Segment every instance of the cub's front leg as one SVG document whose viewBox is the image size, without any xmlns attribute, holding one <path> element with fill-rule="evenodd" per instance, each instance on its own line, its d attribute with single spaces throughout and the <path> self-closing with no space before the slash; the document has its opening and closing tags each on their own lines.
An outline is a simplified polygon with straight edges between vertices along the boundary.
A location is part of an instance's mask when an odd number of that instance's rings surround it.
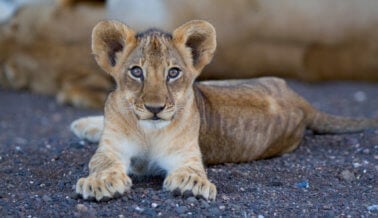
<svg viewBox="0 0 378 218">
<path fill-rule="evenodd" d="M 76 185 L 76 193 L 80 195 L 85 199 L 107 200 L 111 198 L 117 197 L 131 189 L 132 181 L 126 173 L 130 164 L 130 156 L 127 151 L 132 145 L 121 135 L 114 133 L 110 134 L 105 130 L 100 143 L 99 147 L 94 155 L 91 159 L 89 165 L 89 176 L 84 178 L 79 179 Z"/>
<path fill-rule="evenodd" d="M 168 174 L 164 181 L 163 188 L 167 190 L 171 191 L 175 194 L 186 195 L 193 195 L 197 197 L 202 197 L 206 199 L 214 200 L 217 193 L 216 186 L 208 180 L 202 161 L 201 154 L 199 148 L 198 143 L 196 143 L 191 146 L 184 147 L 182 150 L 178 149 L 175 153 L 166 157 L 166 160 L 176 160 L 172 165 L 171 169 L 168 169 Z"/>
</svg>

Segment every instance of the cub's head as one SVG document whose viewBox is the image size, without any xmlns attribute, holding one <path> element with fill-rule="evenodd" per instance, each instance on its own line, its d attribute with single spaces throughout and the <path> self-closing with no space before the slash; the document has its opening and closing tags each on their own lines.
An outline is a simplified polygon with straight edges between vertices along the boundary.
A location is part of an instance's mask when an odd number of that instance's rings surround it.
<svg viewBox="0 0 378 218">
<path fill-rule="evenodd" d="M 120 99 L 125 102 L 116 102 L 127 110 L 132 110 L 140 121 L 149 121 L 153 120 L 170 121 L 185 105 L 187 101 L 193 97 L 193 91 L 192 86 L 195 79 L 200 73 L 203 68 L 211 61 L 216 47 L 216 36 L 215 31 L 212 25 L 205 21 L 197 21 L 191 21 L 179 27 L 171 34 L 165 33 L 161 31 L 153 29 L 140 33 L 135 33 L 131 28 L 124 24 L 116 21 L 104 21 L 97 24 L 93 30 L 92 37 L 92 49 L 98 64 L 116 80 L 117 87 L 114 93 Z"/>
</svg>

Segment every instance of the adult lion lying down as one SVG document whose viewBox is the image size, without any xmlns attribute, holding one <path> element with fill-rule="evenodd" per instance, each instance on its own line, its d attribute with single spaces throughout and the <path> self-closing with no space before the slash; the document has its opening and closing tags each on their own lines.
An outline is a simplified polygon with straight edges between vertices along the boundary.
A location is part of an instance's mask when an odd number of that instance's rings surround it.
<svg viewBox="0 0 378 218">
<path fill-rule="evenodd" d="M 108 92 L 113 89 L 113 82 L 110 77 L 98 68 L 93 58 L 89 47 L 91 30 L 95 24 L 105 17 L 105 10 L 102 6 L 83 3 L 76 6 L 67 8 L 54 2 L 50 4 L 43 3 L 23 6 L 7 23 L 0 24 L 0 88 L 26 89 L 43 94 L 55 95 L 59 103 L 69 104 L 79 107 L 87 107 L 102 108 Z"/>
<path fill-rule="evenodd" d="M 107 98 L 104 116 L 82 118 L 72 123 L 72 131 L 81 138 L 101 143 L 89 163 L 90 175 L 78 180 L 75 191 L 85 199 L 95 198 L 97 200 L 109 199 L 130 190 L 132 182 L 128 174 L 151 174 L 166 173 L 163 188 L 185 194 L 189 193 L 209 199 L 215 199 L 217 191 L 215 185 L 208 180 L 203 163 L 212 164 L 231 162 L 245 162 L 280 155 L 294 150 L 300 142 L 306 128 L 323 133 L 337 133 L 358 131 L 371 127 L 378 127 L 378 120 L 358 119 L 338 117 L 319 112 L 301 97 L 288 88 L 283 80 L 273 77 L 250 80 L 194 83 L 201 71 L 211 60 L 216 48 L 216 34 L 212 25 L 204 21 L 195 20 L 182 25 L 171 34 L 152 29 L 138 34 L 124 24 L 114 21 L 104 21 L 95 26 L 92 35 L 92 49 L 98 64 L 116 80 L 117 87 Z"/>
</svg>

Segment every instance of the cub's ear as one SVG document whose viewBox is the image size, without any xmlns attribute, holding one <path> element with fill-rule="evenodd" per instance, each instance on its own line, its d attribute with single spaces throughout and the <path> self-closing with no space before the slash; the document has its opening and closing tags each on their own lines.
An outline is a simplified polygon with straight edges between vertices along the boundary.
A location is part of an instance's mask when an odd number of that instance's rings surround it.
<svg viewBox="0 0 378 218">
<path fill-rule="evenodd" d="M 192 61 L 194 68 L 199 72 L 210 62 L 214 54 L 216 47 L 216 34 L 215 29 L 209 22 L 200 20 L 193 20 L 184 24 L 176 29 L 173 33 L 173 39 L 177 46 L 184 46 L 190 49 L 189 57 Z"/>
<path fill-rule="evenodd" d="M 92 51 L 99 66 L 103 68 L 107 72 L 113 76 L 116 73 L 118 65 L 124 55 L 129 53 L 136 44 L 135 32 L 130 28 L 124 24 L 120 22 L 116 21 L 100 21 L 94 28 L 92 32 Z"/>
</svg>

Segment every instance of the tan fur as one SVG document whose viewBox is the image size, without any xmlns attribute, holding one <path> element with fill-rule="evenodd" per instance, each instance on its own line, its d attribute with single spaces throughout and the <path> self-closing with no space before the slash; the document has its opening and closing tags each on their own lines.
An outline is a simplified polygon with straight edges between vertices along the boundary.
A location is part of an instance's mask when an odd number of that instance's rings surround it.
<svg viewBox="0 0 378 218">
<path fill-rule="evenodd" d="M 109 8 L 109 15 L 118 20 L 124 21 L 137 28 L 141 29 L 153 26 L 158 26 L 168 31 L 172 30 L 182 23 L 192 19 L 203 19 L 211 21 L 217 31 L 217 36 L 220 42 L 217 52 L 212 62 L 201 75 L 199 79 L 225 79 L 248 78 L 260 76 L 274 76 L 295 78 L 306 81 L 343 80 L 355 80 L 378 81 L 378 51 L 378 33 L 377 29 L 378 19 L 378 2 L 373 0 L 361 0 L 357 1 L 343 0 L 319 0 L 315 1 L 283 0 L 278 4 L 276 0 L 202 0 L 195 3 L 185 0 L 161 0 L 156 4 L 160 8 L 152 13 L 138 15 L 132 11 L 137 10 L 136 6 L 129 6 L 139 0 L 127 0 L 114 2 L 114 6 Z"/>
<path fill-rule="evenodd" d="M 117 8 L 122 16 L 117 18 L 130 22 L 137 28 L 156 26 L 169 30 L 188 20 L 196 18 L 211 20 L 218 31 L 218 38 L 221 42 L 213 61 L 204 71 L 198 79 L 223 79 L 250 78 L 260 76 L 274 76 L 295 78 L 307 81 L 340 80 L 355 80 L 378 81 L 378 32 L 376 26 L 378 22 L 378 16 L 375 10 L 378 6 L 377 1 L 363 0 L 357 2 L 340 0 L 330 1 L 326 0 L 312 1 L 285 0 L 278 4 L 273 0 L 217 0 L 214 8 L 214 0 L 203 0 L 194 4 L 190 1 L 182 0 L 166 0 L 156 1 L 165 10 L 156 10 L 152 14 L 141 13 L 143 20 L 127 10 L 134 10 L 132 1 L 116 1 L 128 6 Z M 103 0 L 58 0 L 49 4 L 28 5 L 21 8 L 9 22 L 0 25 L 0 86 L 4 88 L 27 89 L 39 93 L 55 95 L 58 101 L 80 107 L 91 107 L 102 108 L 108 91 L 113 90 L 113 81 L 100 70 L 94 62 L 89 50 L 91 28 L 100 20 L 105 18 L 107 11 L 109 16 L 114 16 L 113 7 L 106 8 Z M 154 19 L 154 13 L 163 15 L 164 19 Z"/>
<path fill-rule="evenodd" d="M 129 27 L 121 23 L 113 21 L 104 21 L 95 26 L 92 36 L 92 48 L 98 64 L 114 78 L 117 84 L 117 89 L 109 95 L 105 108 L 105 116 L 84 118 L 74 121 L 70 129 L 78 136 L 93 141 L 100 141 L 99 147 L 89 163 L 90 175 L 77 181 L 76 192 L 85 199 L 92 198 L 99 200 L 113 197 L 130 189 L 132 183 L 126 173 L 145 174 L 155 174 L 163 170 L 167 175 L 162 186 L 169 191 L 177 190 L 182 194 L 189 192 L 207 199 L 214 199 L 216 195 L 216 188 L 208 179 L 202 162 L 209 164 L 232 162 L 245 162 L 279 155 L 294 150 L 300 142 L 307 127 L 316 131 L 332 133 L 358 131 L 368 127 L 378 127 L 378 120 L 356 120 L 328 115 L 317 111 L 302 98 L 288 88 L 283 80 L 275 78 L 265 78 L 250 80 L 194 83 L 204 66 L 210 62 L 216 48 L 215 31 L 211 24 L 204 21 L 191 21 L 179 27 L 170 35 L 154 29 L 138 35 Z M 169 77 L 171 69 L 180 69 L 179 77 Z M 133 69 L 142 70 L 143 74 L 135 74 Z"/>
<path fill-rule="evenodd" d="M 71 8 L 66 8 L 52 3 L 46 4 L 29 5 L 20 9 L 14 17 L 7 23 L 0 26 L 0 86 L 5 88 L 28 89 L 38 93 L 56 95 L 58 102 L 71 104 L 78 107 L 90 107 L 99 108 L 103 107 L 106 96 L 113 86 L 111 78 L 98 68 L 91 54 L 89 46 L 91 28 L 106 15 L 103 7 L 81 4 Z"/>
</svg>

